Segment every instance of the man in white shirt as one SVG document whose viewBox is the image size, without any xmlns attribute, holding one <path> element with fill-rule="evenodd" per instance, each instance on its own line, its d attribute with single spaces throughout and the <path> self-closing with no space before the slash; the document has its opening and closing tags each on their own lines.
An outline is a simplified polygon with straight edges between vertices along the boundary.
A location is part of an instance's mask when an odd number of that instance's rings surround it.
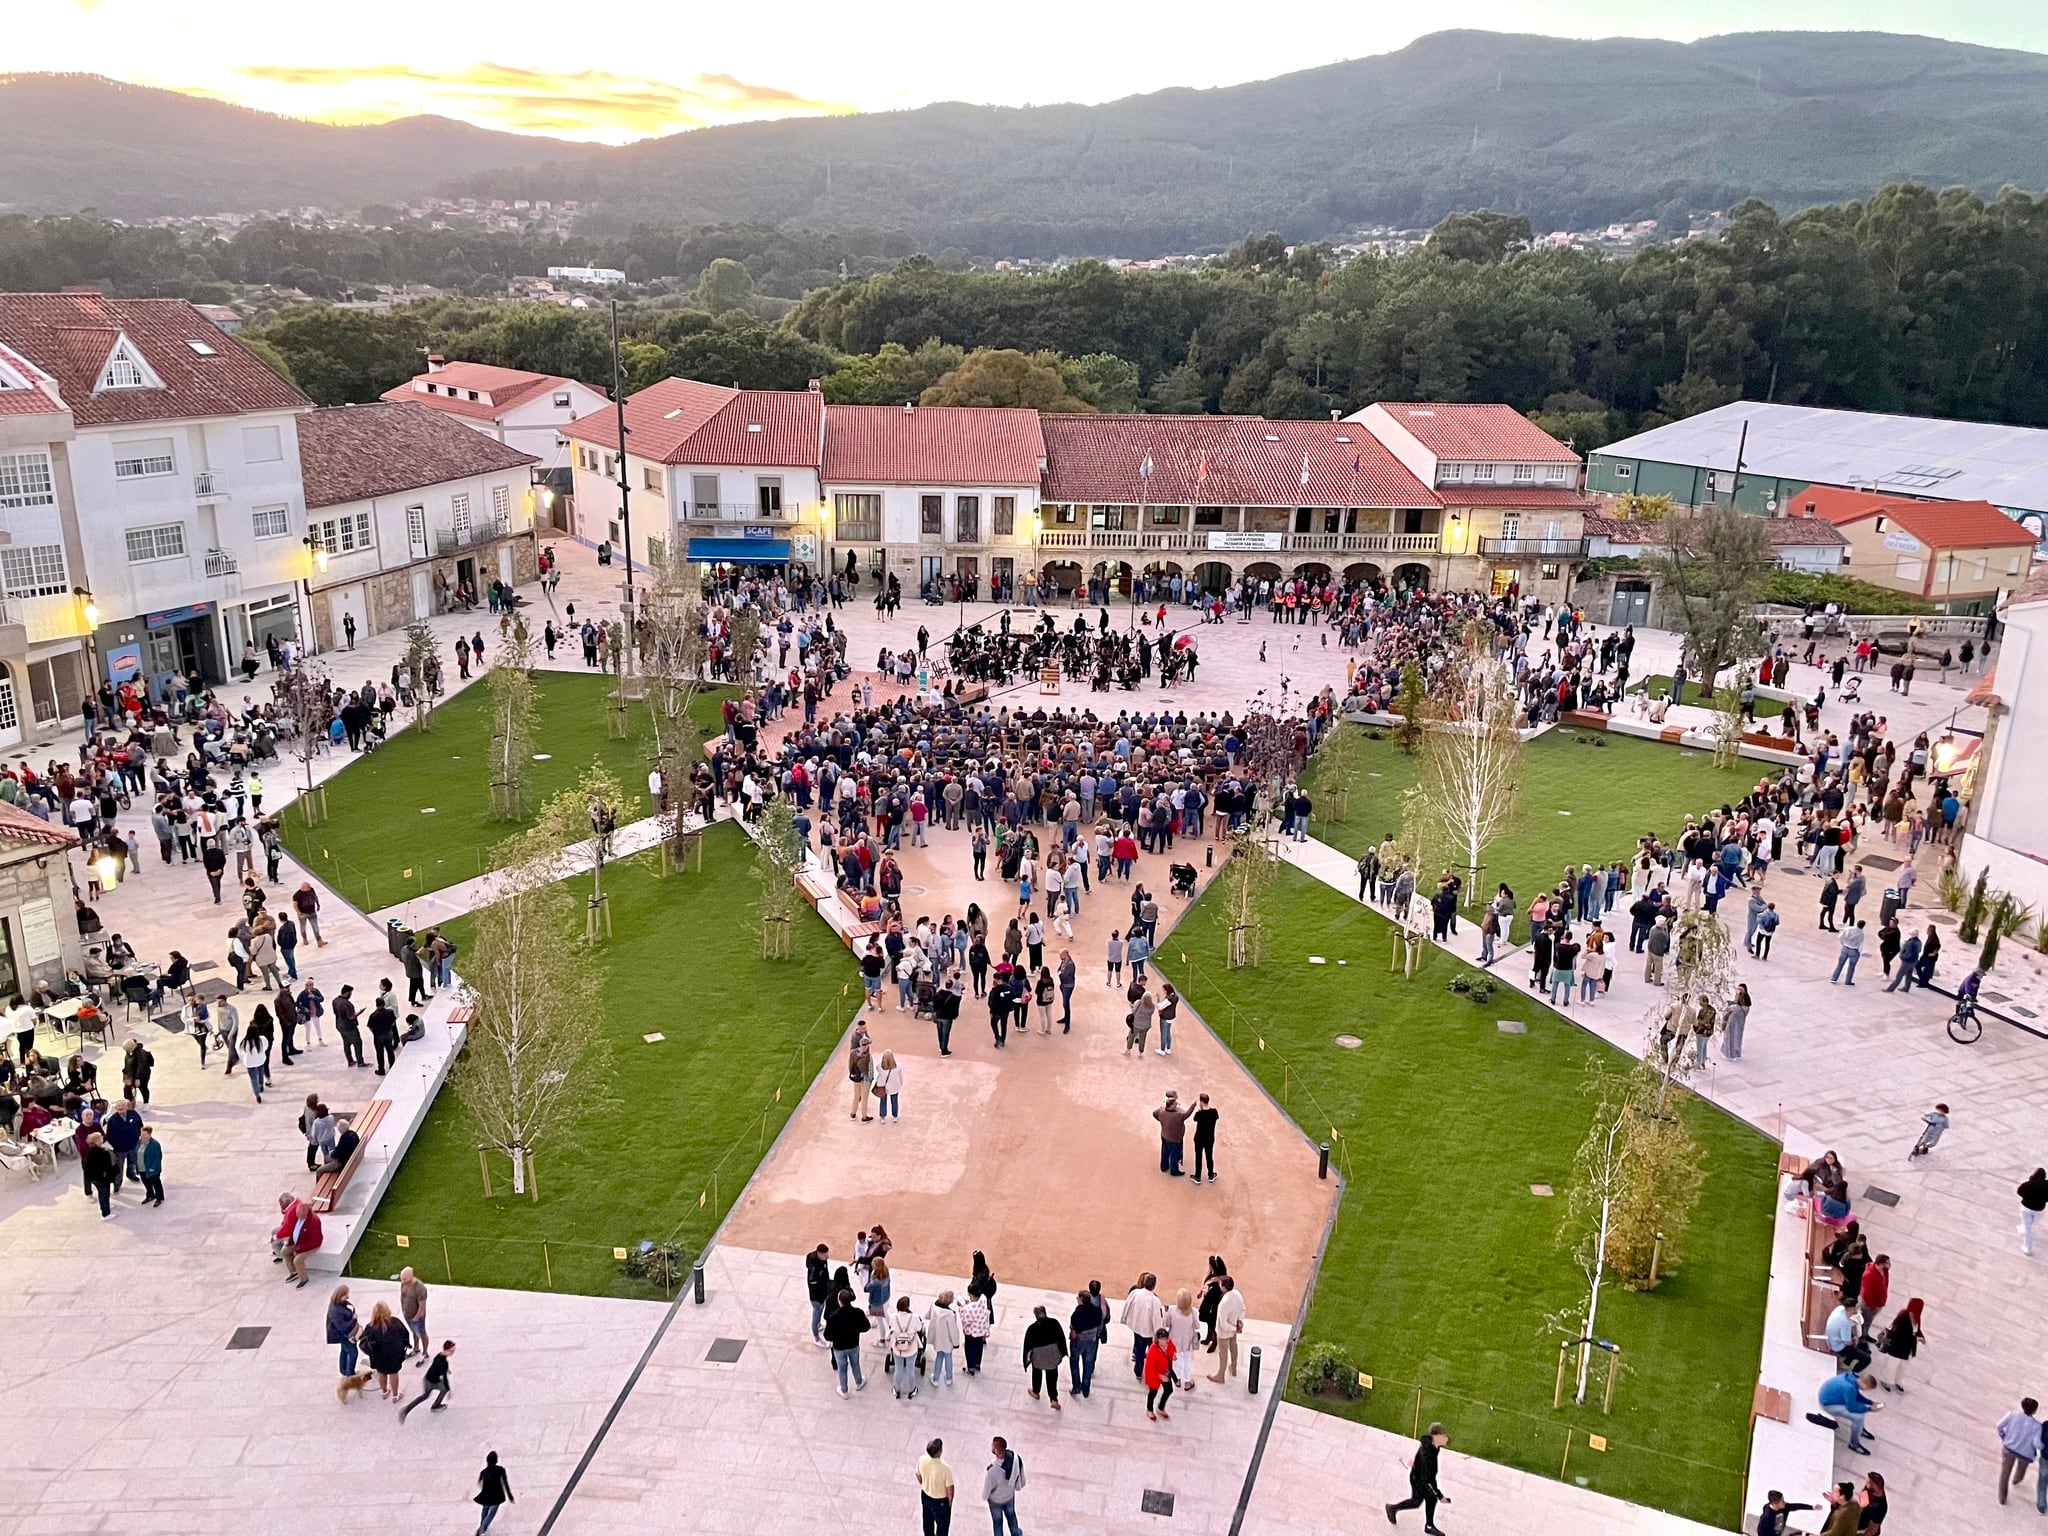
<svg viewBox="0 0 2048 1536">
<path fill-rule="evenodd" d="M 1226 1275 L 1218 1280 L 1223 1292 L 1219 1301 L 1214 1325 L 1218 1362 L 1217 1372 L 1208 1378 L 1219 1385 L 1237 1375 L 1238 1339 L 1243 1330 L 1246 1308 L 1241 1294 L 1237 1292 L 1232 1278 Z"/>
<path fill-rule="evenodd" d="M 1157 1276 L 1149 1272 L 1141 1276 L 1139 1284 L 1131 1290 L 1121 1311 L 1120 1322 L 1132 1331 L 1133 1339 L 1133 1370 L 1136 1377 L 1143 1379 L 1145 1355 L 1158 1329 L 1166 1324 L 1167 1308 L 1155 1292 Z"/>
</svg>

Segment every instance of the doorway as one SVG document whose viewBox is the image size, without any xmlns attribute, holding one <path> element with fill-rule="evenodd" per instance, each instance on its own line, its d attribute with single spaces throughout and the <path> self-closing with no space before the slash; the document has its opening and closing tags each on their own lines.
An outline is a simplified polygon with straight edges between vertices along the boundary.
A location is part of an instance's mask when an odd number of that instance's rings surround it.
<svg viewBox="0 0 2048 1536">
<path fill-rule="evenodd" d="M 1641 624 L 1647 626 L 1651 592 L 1649 584 L 1640 581 L 1622 581 L 1617 583 L 1613 596 L 1608 624 L 1618 626 Z"/>
</svg>

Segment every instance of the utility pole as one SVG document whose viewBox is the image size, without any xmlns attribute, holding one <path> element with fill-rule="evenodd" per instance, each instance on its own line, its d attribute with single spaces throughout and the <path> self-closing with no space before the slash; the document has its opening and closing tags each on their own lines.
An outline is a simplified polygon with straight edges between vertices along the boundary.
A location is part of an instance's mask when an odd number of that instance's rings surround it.
<svg viewBox="0 0 2048 1536">
<path fill-rule="evenodd" d="M 626 562 L 623 615 L 626 621 L 629 640 L 624 652 L 630 657 L 635 650 L 630 641 L 637 628 L 635 601 L 633 550 L 630 519 L 630 480 L 627 462 L 627 429 L 624 411 L 625 394 L 619 344 L 618 303 L 614 298 L 610 305 L 611 345 L 613 389 L 619 445 L 618 466 L 619 503 Z"/>
<path fill-rule="evenodd" d="M 1738 442 L 1738 447 L 1731 479 L 1729 506 L 1731 510 L 1738 510 L 1736 501 L 1746 448 L 1747 418 L 1741 424 Z"/>
</svg>

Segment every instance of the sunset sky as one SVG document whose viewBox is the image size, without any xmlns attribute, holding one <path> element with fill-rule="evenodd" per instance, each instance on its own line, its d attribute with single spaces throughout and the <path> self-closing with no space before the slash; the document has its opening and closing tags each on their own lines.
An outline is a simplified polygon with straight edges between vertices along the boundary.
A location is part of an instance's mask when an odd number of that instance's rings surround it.
<svg viewBox="0 0 2048 1536">
<path fill-rule="evenodd" d="M 742 119 L 918 106 L 938 99 L 1000 104 L 1100 100 L 1174 85 L 1217 86 L 1398 48 L 1427 31 L 1464 27 L 1583 37 L 1630 35 L 1679 39 L 1784 26 L 1791 14 L 1780 0 L 1448 0 L 1426 7 L 1366 4 L 1247 26 L 1242 0 L 1096 6 L 1074 10 L 915 0 L 869 5 L 788 0 L 774 6 L 623 0 L 585 7 L 549 0 L 501 0 L 479 7 L 400 0 L 353 0 L 345 6 L 281 5 L 274 0 L 23 0 L 36 8 L 35 25 L 9 30 L 7 69 L 78 71 L 205 94 L 271 111 L 338 122 L 367 122 L 431 111 L 501 129 L 614 142 Z M 2048 5 L 2038 0 L 1810 0 L 1795 13 L 1803 27 L 1915 32 L 2048 53 Z"/>
</svg>

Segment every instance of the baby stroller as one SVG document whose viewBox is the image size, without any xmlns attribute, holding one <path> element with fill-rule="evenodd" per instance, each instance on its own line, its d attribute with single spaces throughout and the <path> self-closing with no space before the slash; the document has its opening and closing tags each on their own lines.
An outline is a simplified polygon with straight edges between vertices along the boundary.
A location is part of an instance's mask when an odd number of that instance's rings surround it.
<svg viewBox="0 0 2048 1536">
<path fill-rule="evenodd" d="M 920 974 L 914 985 L 914 1018 L 928 1019 L 934 1017 L 934 1004 L 936 988 L 933 978 L 927 974 Z"/>
<path fill-rule="evenodd" d="M 1856 673 L 1845 677 L 1838 693 L 1838 698 L 1845 702 L 1854 702 L 1860 699 L 1861 676 Z"/>
<path fill-rule="evenodd" d="M 1171 894 L 1187 899 L 1193 895 L 1198 879 L 1198 872 L 1194 864 L 1176 863 L 1170 866 Z"/>
</svg>

